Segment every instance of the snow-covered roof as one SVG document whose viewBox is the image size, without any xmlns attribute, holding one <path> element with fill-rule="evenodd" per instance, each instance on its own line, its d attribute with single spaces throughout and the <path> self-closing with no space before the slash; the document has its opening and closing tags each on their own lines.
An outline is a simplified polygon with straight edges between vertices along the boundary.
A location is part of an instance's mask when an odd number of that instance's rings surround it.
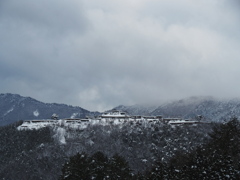
<svg viewBox="0 0 240 180">
<path fill-rule="evenodd" d="M 199 123 L 199 121 L 189 120 L 172 120 L 167 123 L 172 124 L 195 124 Z"/>
<path fill-rule="evenodd" d="M 127 114 L 124 112 L 116 110 L 114 110 L 112 111 L 103 113 L 101 116 L 102 117 L 108 118 L 111 117 L 127 117 Z"/>
</svg>

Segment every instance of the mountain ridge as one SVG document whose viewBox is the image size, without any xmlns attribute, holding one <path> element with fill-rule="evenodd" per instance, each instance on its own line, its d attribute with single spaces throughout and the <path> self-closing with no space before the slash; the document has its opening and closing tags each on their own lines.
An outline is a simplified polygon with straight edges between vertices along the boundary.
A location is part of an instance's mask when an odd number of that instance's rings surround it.
<svg viewBox="0 0 240 180">
<path fill-rule="evenodd" d="M 240 118 L 240 99 L 218 99 L 214 97 L 208 96 L 194 96 L 182 99 L 174 101 L 163 103 L 159 105 L 150 105 L 138 104 L 129 106 L 120 105 L 112 109 L 124 111 L 130 115 L 134 115 L 151 116 L 161 115 L 164 117 L 177 117 L 187 119 L 193 119 L 200 115 L 204 117 L 207 121 L 222 122 L 230 118 L 235 117 Z M 0 126 L 6 125 L 21 120 L 43 119 L 47 119 L 51 118 L 52 114 L 57 114 L 61 118 L 84 118 L 87 116 L 96 116 L 100 114 L 100 112 L 92 112 L 80 107 L 63 104 L 53 103 L 45 103 L 37 100 L 30 97 L 24 97 L 17 94 L 6 93 L 4 94 L 0 94 Z"/>
<path fill-rule="evenodd" d="M 218 99 L 214 97 L 210 96 L 195 96 L 183 99 L 182 99 L 161 104 L 151 111 L 151 108 L 145 107 L 139 110 L 139 105 L 114 107 L 114 109 L 127 111 L 131 115 L 136 115 L 135 112 L 138 112 L 139 115 L 152 115 L 152 116 L 161 115 L 164 117 L 178 117 L 188 119 L 193 119 L 200 115 L 205 119 L 209 121 L 222 122 L 230 118 L 235 117 L 240 118 L 240 99 L 237 98 L 233 99 Z"/>
<path fill-rule="evenodd" d="M 80 107 L 63 104 L 51 103 L 44 103 L 30 97 L 24 97 L 17 94 L 5 93 L 7 94 L 0 94 L 0 126 L 6 125 L 20 120 L 39 119 L 47 119 L 51 118 L 52 114 L 57 114 L 61 118 L 71 118 L 69 117 L 78 118 L 83 118 L 87 116 L 93 116 L 99 114 L 98 112 L 91 112 L 87 110 Z"/>
</svg>

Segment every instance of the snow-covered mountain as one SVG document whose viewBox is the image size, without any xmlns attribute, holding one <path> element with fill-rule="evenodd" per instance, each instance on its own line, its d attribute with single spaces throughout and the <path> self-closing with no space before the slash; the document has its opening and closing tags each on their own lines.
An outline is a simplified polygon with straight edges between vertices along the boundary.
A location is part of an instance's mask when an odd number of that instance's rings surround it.
<svg viewBox="0 0 240 180">
<path fill-rule="evenodd" d="M 141 115 L 161 115 L 164 117 L 173 117 L 190 118 L 194 118 L 199 115 L 202 115 L 206 120 L 211 121 L 221 121 L 228 120 L 232 117 L 236 117 L 240 118 L 240 99 L 227 99 L 223 100 L 207 96 L 205 97 L 192 97 L 179 100 L 163 104 L 156 107 L 152 106 L 142 106 L 138 105 L 130 106 L 119 106 L 114 109 L 127 111 L 129 114 L 134 115 L 138 114 Z"/>
<path fill-rule="evenodd" d="M 218 123 L 206 123 L 178 125 L 172 125 L 158 121 L 137 120 L 131 121 L 125 121 L 125 119 L 117 118 L 106 120 L 107 116 L 103 114 L 100 119 L 60 120 L 35 121 L 32 119 L 43 119 L 51 117 L 53 113 L 58 114 L 60 118 L 85 116 L 95 114 L 78 107 L 74 107 L 61 104 L 46 104 L 30 98 L 12 94 L 0 94 L 0 116 L 10 120 L 25 119 L 31 119 L 22 124 L 19 122 L 6 126 L 0 127 L 0 169 L 0 179 L 32 179 L 36 180 L 41 179 L 59 179 L 63 165 L 67 162 L 69 158 L 80 152 L 85 152 L 89 156 L 99 151 L 104 153 L 107 157 L 111 157 L 115 154 L 119 154 L 126 159 L 134 173 L 143 173 L 159 160 L 165 164 L 172 163 L 172 158 L 176 157 L 181 161 L 187 154 L 195 151 L 197 147 L 203 147 L 204 144 L 210 141 L 212 136 L 208 136 L 213 132 L 212 128 L 223 127 Z M 114 109 L 120 109 L 134 115 L 157 115 L 161 114 L 165 117 L 194 117 L 198 114 L 204 115 L 206 119 L 211 120 L 219 121 L 232 116 L 239 116 L 240 100 L 219 100 L 209 97 L 194 97 L 163 104 L 157 107 L 144 105 L 124 106 L 119 106 Z M 238 143 L 238 137 L 235 141 Z M 179 172 L 178 168 L 175 172 Z"/>
<path fill-rule="evenodd" d="M 58 179 L 61 173 L 62 165 L 72 156 L 80 152 L 84 152 L 90 155 L 100 151 L 110 157 L 118 153 L 128 161 L 133 173 L 142 172 L 150 168 L 153 163 L 159 158 L 167 163 L 177 152 L 183 152 L 188 153 L 205 142 L 209 138 L 208 134 L 216 124 L 212 123 L 204 124 L 180 126 L 173 126 L 158 121 L 152 122 L 144 120 L 138 121 L 125 121 L 119 122 L 120 119 L 109 120 L 103 119 L 100 121 L 95 120 L 80 123 L 76 121 L 70 122 L 63 120 L 52 120 L 48 125 L 41 121 L 40 123 L 32 122 L 20 124 L 21 123 L 14 123 L 8 126 L 0 127 L 0 162 L 0 179 L 32 179 L 36 180 L 40 179 L 53 180 Z"/>
<path fill-rule="evenodd" d="M 0 94 L 0 126 L 9 124 L 20 120 L 45 119 L 49 119 L 54 113 L 58 115 L 59 115 L 60 118 L 68 118 L 72 117 L 77 118 L 82 118 L 88 116 L 92 116 L 99 113 L 95 112 L 91 112 L 80 107 L 76 107 L 63 104 L 49 103 L 45 103 L 41 102 L 29 97 L 23 97 L 19 95 L 15 94 L 11 94 L 7 93 L 8 94 Z"/>
<path fill-rule="evenodd" d="M 114 108 L 114 109 L 118 110 L 123 111 L 131 115 L 150 115 L 150 113 L 154 111 L 158 106 L 150 105 L 137 105 L 127 106 L 121 105 Z"/>
<path fill-rule="evenodd" d="M 194 118 L 198 115 L 202 115 L 207 121 L 221 121 L 228 120 L 232 117 L 236 117 L 240 118 L 240 99 L 234 99 L 222 100 L 211 97 L 192 97 L 163 104 L 153 106 L 151 105 L 137 105 L 127 106 L 121 105 L 113 109 L 124 111 L 131 115 L 161 115 L 166 118 L 169 117 Z M 80 107 L 75 107 L 63 104 L 49 103 L 45 103 L 41 102 L 29 97 L 23 97 L 19 95 L 15 94 L 0 94 L 0 126 L 5 125 L 21 120 L 44 119 L 49 119 L 55 113 L 59 115 L 59 118 L 83 118 L 89 116 L 99 115 L 99 112 L 91 112 Z"/>
</svg>

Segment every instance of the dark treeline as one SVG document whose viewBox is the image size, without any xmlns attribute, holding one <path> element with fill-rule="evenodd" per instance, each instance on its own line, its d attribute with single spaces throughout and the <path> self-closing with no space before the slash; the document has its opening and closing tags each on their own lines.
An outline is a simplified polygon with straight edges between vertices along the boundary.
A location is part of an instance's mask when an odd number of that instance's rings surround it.
<svg viewBox="0 0 240 180">
<path fill-rule="evenodd" d="M 160 161 L 156 162 L 150 171 L 146 173 L 145 179 L 205 179 L 240 179 L 240 125 L 239 121 L 235 117 L 227 123 L 221 124 L 213 128 L 213 131 L 209 134 L 210 138 L 207 143 L 197 147 L 197 149 L 189 153 L 180 153 L 175 155 L 168 163 L 164 163 Z"/>
<path fill-rule="evenodd" d="M 43 128 L 38 130 L 26 131 L 18 131 L 16 127 L 22 123 L 20 122 L 14 124 L 3 127 L 0 127 L 0 179 L 12 180 L 17 179 L 23 179 L 21 180 L 30 179 L 43 179 L 40 177 L 46 177 L 51 176 L 49 170 L 51 165 L 55 166 L 56 161 L 51 162 L 54 158 L 54 156 L 44 155 L 42 153 L 41 158 L 39 152 L 43 150 L 46 145 L 53 143 L 52 134 L 51 130 L 48 128 Z"/>
<path fill-rule="evenodd" d="M 101 152 L 97 152 L 93 156 L 89 157 L 84 153 L 79 154 L 72 156 L 68 162 L 63 166 L 61 180 L 93 179 L 97 179 L 101 180 L 106 179 L 134 179 L 153 180 L 170 179 L 174 180 L 179 179 L 189 180 L 194 179 L 240 179 L 240 122 L 235 118 L 227 123 L 214 127 L 213 131 L 210 134 L 210 139 L 205 143 L 188 153 L 179 152 L 167 162 L 162 161 L 162 157 L 160 157 L 154 162 L 149 170 L 135 174 L 133 174 L 126 160 L 122 157 L 118 155 L 115 155 L 110 159 Z"/>
<path fill-rule="evenodd" d="M 232 119 L 226 123 L 200 124 L 196 126 L 172 126 L 160 123 L 143 123 L 139 125 L 127 123 L 120 125 L 89 125 L 84 129 L 74 129 L 66 127 L 48 127 L 37 130 L 32 130 L 18 131 L 16 128 L 21 122 L 0 128 L 0 179 L 5 179 L 12 180 L 19 179 L 38 180 L 42 179 L 46 180 L 67 179 L 117 179 L 239 179 L 239 153 L 240 149 L 239 145 L 240 125 L 238 119 Z M 80 175 L 87 175 L 84 177 Z"/>
<path fill-rule="evenodd" d="M 126 160 L 122 157 L 117 154 L 116 154 L 110 158 L 106 156 L 101 152 L 97 152 L 92 155 L 93 156 L 87 157 L 89 156 L 85 153 L 79 153 L 76 155 L 70 158 L 70 160 L 63 166 L 61 178 L 60 179 L 64 180 L 85 179 L 83 180 L 98 179 L 113 179 L 117 180 L 118 179 L 127 180 L 132 178 L 132 176 L 130 168 Z"/>
</svg>

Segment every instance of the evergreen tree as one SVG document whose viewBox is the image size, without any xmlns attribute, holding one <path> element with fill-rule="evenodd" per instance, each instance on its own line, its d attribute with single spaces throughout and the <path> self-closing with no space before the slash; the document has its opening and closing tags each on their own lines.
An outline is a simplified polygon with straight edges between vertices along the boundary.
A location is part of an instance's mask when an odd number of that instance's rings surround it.
<svg viewBox="0 0 240 180">
<path fill-rule="evenodd" d="M 160 161 L 155 164 L 151 171 L 147 174 L 146 179 L 160 179 L 182 179 L 186 180 L 199 179 L 240 179 L 240 168 L 239 164 L 240 158 L 240 123 L 235 117 L 228 122 L 215 127 L 210 135 L 209 141 L 204 145 L 200 146 L 195 150 L 191 152 L 186 154 L 182 153 L 177 154 L 164 166 Z"/>
<path fill-rule="evenodd" d="M 131 171 L 127 161 L 124 158 L 117 154 L 116 154 L 110 159 L 109 163 L 108 176 L 111 178 L 109 179 L 118 180 L 127 180 L 131 178 Z"/>
<path fill-rule="evenodd" d="M 239 175 L 240 170 L 238 164 L 239 166 L 240 156 L 240 124 L 239 120 L 236 119 L 238 118 L 232 118 L 229 122 L 222 124 L 218 127 L 215 127 L 210 135 L 211 138 L 206 148 L 207 152 L 207 158 L 209 162 L 208 163 L 212 165 L 208 167 L 211 170 L 209 170 L 212 174 L 212 176 L 219 177 L 221 178 L 228 177 L 232 179 L 236 179 L 240 178 Z"/>
<path fill-rule="evenodd" d="M 101 180 L 106 179 L 108 178 L 107 174 L 108 166 L 108 157 L 103 154 L 103 153 L 99 151 L 95 153 L 91 156 L 90 161 L 90 166 L 91 172 L 90 170 L 91 175 L 91 179 Z"/>
<path fill-rule="evenodd" d="M 220 153 L 225 155 L 229 155 L 233 157 L 235 157 L 239 156 L 240 152 L 240 124 L 237 118 L 233 118 L 228 122 L 220 125 L 220 127 L 216 127 L 214 128 L 212 133 L 210 134 L 211 140 L 209 144 L 209 148 L 212 149 L 216 150 L 216 153 Z"/>
<path fill-rule="evenodd" d="M 66 163 L 65 164 L 62 169 L 62 174 L 60 178 L 62 180 L 86 180 L 91 179 L 90 168 L 90 164 L 88 156 L 84 153 L 78 153 L 77 155 L 70 157 L 70 160 Z"/>
<path fill-rule="evenodd" d="M 160 161 L 157 161 L 151 169 L 151 171 L 146 174 L 146 179 L 149 180 L 160 180 L 165 179 L 165 178 L 167 175 L 167 165 L 164 163 Z"/>
<path fill-rule="evenodd" d="M 127 162 L 124 158 L 116 154 L 111 158 L 110 159 L 101 152 L 96 152 L 90 157 L 89 157 L 84 153 L 79 153 L 76 155 L 71 157 L 67 163 L 66 162 L 62 169 L 62 174 L 60 178 L 62 180 L 88 180 L 92 179 L 97 180 L 126 180 L 131 179 L 131 171 Z"/>
</svg>

